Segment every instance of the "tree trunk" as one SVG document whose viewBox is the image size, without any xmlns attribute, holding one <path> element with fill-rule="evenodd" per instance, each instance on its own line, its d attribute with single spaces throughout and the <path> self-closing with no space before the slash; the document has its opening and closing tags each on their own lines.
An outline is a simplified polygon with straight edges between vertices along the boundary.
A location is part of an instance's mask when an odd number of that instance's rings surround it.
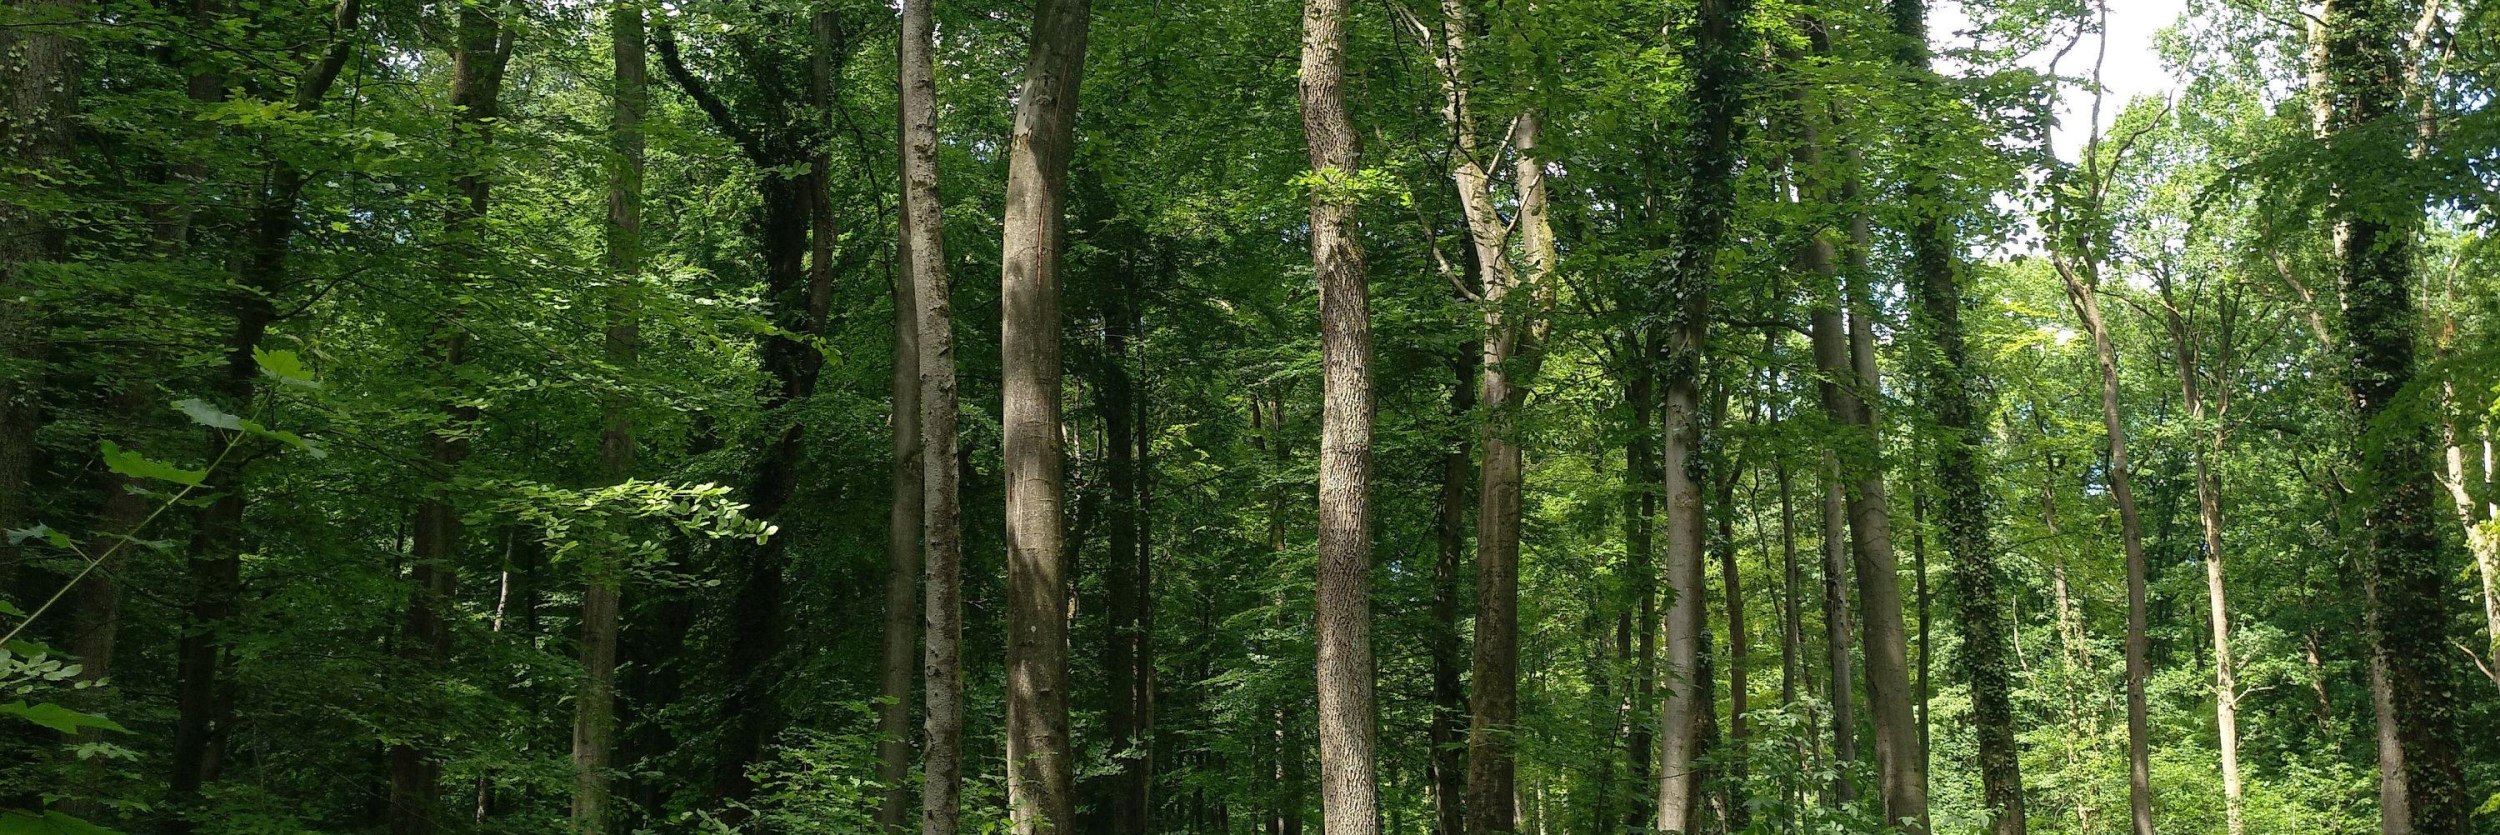
<svg viewBox="0 0 2500 835">
<path fill-rule="evenodd" d="M 1654 738 L 1647 720 L 1655 700 L 1659 624 L 1657 608 L 1658 587 L 1654 537 L 1660 479 L 1653 427 L 1657 398 L 1654 358 L 1651 353 L 1657 343 L 1654 334 L 1643 333 L 1627 340 L 1626 356 L 1631 369 L 1624 396 L 1629 403 L 1632 423 L 1626 442 L 1626 479 L 1631 488 L 1625 502 L 1628 571 L 1633 601 L 1623 616 L 1631 622 L 1618 624 L 1619 649 L 1632 656 L 1626 740 L 1629 782 L 1634 787 L 1650 786 Z M 1632 792 L 1622 827 L 1632 831 L 1647 826 L 1653 814 L 1646 788 Z"/>
<path fill-rule="evenodd" d="M 644 148 L 642 121 L 649 102 L 643 13 L 639 7 L 620 5 L 609 11 L 614 86 L 605 255 L 612 286 L 605 301 L 608 320 L 604 337 L 605 361 L 623 370 L 635 366 L 639 350 L 638 284 L 642 261 L 641 219 Z M 619 554 L 602 553 L 591 565 L 581 604 L 583 680 L 576 695 L 572 756 L 575 774 L 570 819 L 576 835 L 607 835 L 613 825 L 609 776 L 615 743 L 616 676 L 623 569 Z M 619 483 L 633 478 L 636 455 L 633 427 L 625 398 L 612 394 L 604 405 L 600 453 L 603 476 Z"/>
<path fill-rule="evenodd" d="M 1711 719 L 1707 710 L 1708 678 L 1701 674 L 1701 646 L 1707 625 L 1702 614 L 1704 529 L 1703 500 L 1698 479 L 1703 413 L 1701 393 L 1713 266 L 1736 201 L 1732 173 L 1739 149 L 1739 131 L 1750 60 L 1740 25 L 1749 5 L 1745 0 L 1703 0 L 1698 10 L 1691 62 L 1696 69 L 1691 104 L 1699 137 L 1685 172 L 1685 196 L 1679 209 L 1667 276 L 1664 492 L 1667 511 L 1666 572 L 1674 598 L 1666 620 L 1668 671 L 1683 680 L 1671 693 L 1662 714 L 1663 749 L 1655 827 L 1666 832 L 1687 832 L 1699 799 L 1696 767 L 1701 745 L 1697 728 Z"/>
<path fill-rule="evenodd" d="M 937 164 L 936 104 L 933 61 L 933 0 L 903 0 L 900 42 L 900 154 L 903 278 L 911 284 L 917 355 L 916 404 L 919 410 L 922 530 L 924 718 L 921 820 L 922 835 L 954 835 L 959 824 L 964 727 L 963 632 L 957 388 L 951 292 L 944 251 L 942 205 Z M 895 791 L 908 791 L 908 766 L 896 767 L 888 750 L 886 766 Z"/>
<path fill-rule="evenodd" d="M 1316 636 L 1322 826 L 1327 835 L 1371 835 L 1379 830 L 1378 788 L 1374 757 L 1376 729 L 1369 605 L 1370 557 L 1369 490 L 1373 413 L 1370 330 L 1364 253 L 1355 223 L 1356 195 L 1346 189 L 1358 169 L 1355 132 L 1344 97 L 1346 0 L 1305 0 L 1299 95 L 1309 161 L 1316 178 L 1309 197 L 1310 243 L 1318 286 L 1324 378 L 1321 454 L 1318 478 L 1319 524 Z"/>
<path fill-rule="evenodd" d="M 2149 766 L 2149 719 L 2145 692 L 2149 676 L 2146 576 L 2148 572 L 2140 515 L 2132 491 L 2132 470 L 2126 439 L 2115 348 L 2098 303 L 2098 269 L 2086 244 L 2080 257 L 2051 255 L 2072 305 L 2092 341 L 2100 379 L 2100 403 L 2108 455 L 2107 483 L 2119 513 L 2126 574 L 2127 630 L 2124 642 L 2129 766 L 2130 831 L 2136 835 L 2153 835 L 2152 806 Z"/>
<path fill-rule="evenodd" d="M 2351 407 L 2364 439 L 2359 457 L 2369 574 L 2377 585 L 2380 613 L 2376 634 L 2384 660 L 2402 752 L 2412 830 L 2423 835 L 2463 835 L 2476 802 L 2465 785 L 2459 763 L 2456 688 L 2445 632 L 2451 613 L 2430 491 L 2436 472 L 2429 424 L 2419 410 L 2396 404 L 2415 376 L 2418 317 L 2414 297 L 2414 233 L 2421 221 L 2421 206 L 2353 199 L 2343 185 L 2329 199 L 2327 217 L 2336 224 Z M 2396 46 L 2405 23 L 2399 5 L 2385 0 L 2328 0 L 2323 14 L 2325 91 L 2332 102 L 2328 148 L 2345 155 L 2371 154 L 2368 131 L 2384 119 L 2403 117 L 2403 73 Z"/>
<path fill-rule="evenodd" d="M 1428 761 L 1435 805 L 1435 835 L 1460 835 L 1464 830 L 1465 755 L 1467 708 L 1461 674 L 1462 639 L 1458 615 L 1466 534 L 1466 507 L 1471 466 L 1467 431 L 1457 429 L 1444 442 L 1442 482 L 1437 509 L 1437 556 L 1434 572 L 1431 613 L 1434 630 L 1431 647 L 1433 713 L 1428 731 L 1431 748 Z M 1450 413 L 1454 426 L 1462 424 L 1474 410 L 1476 390 L 1473 356 L 1481 349 L 1466 345 L 1452 363 L 1456 379 L 1450 395 Z"/>
<path fill-rule="evenodd" d="M 0 147 L 16 170 L 11 187 L 30 196 L 44 195 L 73 159 L 83 59 L 83 30 L 89 10 L 86 0 L 11 0 L 6 5 L 13 25 L 0 29 L 0 84 L 4 84 L 6 121 L 0 121 Z M 48 328 L 43 312 L 34 307 L 36 265 L 64 261 L 68 257 L 66 233 L 46 210 L 12 201 L 0 203 L 0 366 L 7 370 L 0 374 L 0 530 L 16 530 L 32 525 L 30 497 L 37 429 L 43 420 L 38 403 Z M 11 589 L 24 556 L 20 547 L 0 539 L 0 589 Z"/>
<path fill-rule="evenodd" d="M 1018 98 L 1010 144 L 1002 245 L 1003 433 L 1007 495 L 1009 634 L 1007 653 L 1007 740 L 1009 807 L 1015 835 L 1056 835 L 1073 831 L 1069 736 L 1067 602 L 1069 592 L 1062 516 L 1066 498 L 1061 445 L 1062 394 L 1060 270 L 1066 180 L 1090 15 L 1090 0 L 1045 0 L 1036 8 L 1030 60 Z"/>
<path fill-rule="evenodd" d="M 2174 297 L 2168 277 L 2157 272 L 2154 277 L 2164 313 L 2165 330 L 2171 339 L 2185 411 L 2191 425 L 2205 429 L 2207 442 L 2194 450 L 2193 476 L 2196 488 L 2207 586 L 2209 626 L 2215 659 L 2215 693 L 2218 742 L 2228 835 L 2244 835 L 2244 782 L 2240 772 L 2238 736 L 2238 702 L 2226 591 L 2220 478 L 2217 471 L 2224 459 L 2227 430 L 2224 422 L 2230 407 L 2230 299 L 2223 299 L 2224 316 L 2214 375 L 2217 386 L 2210 415 L 2200 376 L 2199 335 Z"/>
<path fill-rule="evenodd" d="M 1846 492 L 1837 455 L 1827 450 L 1821 458 L 1824 493 L 1822 513 L 1823 611 L 1825 621 L 1827 690 L 1832 713 L 1833 751 L 1836 764 L 1853 765 L 1859 762 L 1852 654 L 1851 617 L 1847 596 L 1850 568 L 1847 534 Z M 1856 787 L 1844 772 L 1836 776 L 1832 794 L 1837 806 L 1845 806 L 1856 802 Z"/>
<path fill-rule="evenodd" d="M 1934 452 L 1946 549 L 1955 561 L 1962 647 L 1959 657 L 1970 688 L 1985 812 L 1995 835 L 2023 835 L 2027 831 L 2013 695 L 2011 626 L 1997 584 L 1997 560 L 1982 469 L 1985 457 L 1981 404 L 1970 379 L 1970 360 L 1961 319 L 1962 293 L 1959 281 L 1950 202 L 1935 176 L 1912 176 L 1908 204 L 1923 207 L 1908 230 L 1912 255 L 1910 290 L 1914 326 L 1936 349 L 1924 366 L 1922 392 L 1939 431 Z M 1932 92 L 1940 85 L 1929 64 L 1924 0 L 1892 0 L 1893 28 L 1899 42 L 1895 59 L 1919 88 Z M 1933 144 L 1932 125 L 1917 126 L 1914 144 Z"/>
<path fill-rule="evenodd" d="M 1851 428 L 1835 463 L 1841 465 L 1863 636 L 1870 717 L 1874 723 L 1878 781 L 1886 822 L 1908 821 L 1912 832 L 1928 830 L 1925 754 L 1916 726 L 1899 584 L 1899 564 L 1893 546 L 1880 431 L 1868 399 L 1881 388 L 1870 315 L 1874 307 L 1860 240 L 1853 241 L 1848 273 L 1842 274 L 1831 235 L 1818 233 L 1799 254 L 1804 271 L 1815 277 L 1820 299 L 1810 318 L 1810 336 L 1818 371 L 1828 381 L 1817 387 L 1824 409 L 1834 423 Z M 1802 142 L 1796 152 L 1803 197 L 1820 202 L 1855 193 L 1854 185 L 1835 189 L 1824 163 L 1821 117 L 1811 96 L 1795 95 L 1807 108 L 1798 126 Z"/>
<path fill-rule="evenodd" d="M 460 432 L 478 416 L 475 406 L 451 405 L 442 424 L 424 442 L 424 455 L 432 480 L 416 509 L 412 533 L 409 601 L 402 626 L 399 651 L 413 669 L 440 674 L 449 665 L 462 535 L 460 512 L 451 494 L 453 477 L 469 453 L 469 444 Z M 491 171 L 487 170 L 504 66 L 510 55 L 511 36 L 494 9 L 467 5 L 459 11 L 451 83 L 455 156 L 465 167 L 452 184 L 460 197 L 445 218 L 446 283 L 465 285 L 482 245 L 482 221 L 489 208 Z M 389 829 L 392 835 L 429 835 L 438 828 L 442 741 L 425 732 L 392 745 L 389 754 Z M 426 350 L 439 378 L 453 381 L 468 358 L 468 332 L 454 325 L 437 334 Z M 419 716 L 421 724 L 439 720 L 438 716 Z"/>
<path fill-rule="evenodd" d="M 1105 324 L 1104 376 L 1096 391 L 1106 437 L 1106 479 L 1109 488 L 1110 528 L 1105 573 L 1107 627 L 1103 663 L 1110 695 L 1105 724 L 1115 772 L 1105 778 L 1109 791 L 1103 804 L 1111 834 L 1145 835 L 1151 777 L 1151 748 L 1146 721 L 1153 664 L 1146 621 L 1150 592 L 1141 491 L 1146 432 L 1143 423 L 1143 400 L 1138 396 L 1131 341 L 1141 322 L 1136 303 L 1143 289 L 1124 260 L 1117 269 L 1122 279 L 1106 300 L 1102 313 Z"/>
</svg>

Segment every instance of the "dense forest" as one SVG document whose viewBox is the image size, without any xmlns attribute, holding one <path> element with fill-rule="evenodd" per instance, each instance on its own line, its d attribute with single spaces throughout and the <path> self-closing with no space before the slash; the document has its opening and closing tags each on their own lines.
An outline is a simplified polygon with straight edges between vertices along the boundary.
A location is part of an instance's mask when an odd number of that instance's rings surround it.
<svg viewBox="0 0 2500 835">
<path fill-rule="evenodd" d="M 2500 2 L 2467 0 L 1827 0 L 5 0 L 0 42 L 0 834 L 557 833 L 1404 835 L 1711 833 L 2459 835 L 2500 830 Z"/>
</svg>

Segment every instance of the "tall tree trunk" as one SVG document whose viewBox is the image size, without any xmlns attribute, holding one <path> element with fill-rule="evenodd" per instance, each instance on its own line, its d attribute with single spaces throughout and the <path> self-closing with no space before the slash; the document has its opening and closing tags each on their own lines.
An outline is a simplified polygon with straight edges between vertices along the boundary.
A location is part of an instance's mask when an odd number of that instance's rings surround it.
<svg viewBox="0 0 2500 835">
<path fill-rule="evenodd" d="M 1131 340 L 1141 324 L 1137 300 L 1142 291 L 1134 270 L 1123 263 L 1119 270 L 1122 280 L 1104 306 L 1105 336 L 1104 378 L 1096 389 L 1106 434 L 1106 480 L 1109 486 L 1110 528 L 1105 573 L 1107 626 L 1103 662 L 1110 698 L 1105 720 L 1115 771 L 1106 778 L 1109 791 L 1105 804 L 1110 832 L 1120 835 L 1145 835 L 1151 777 L 1151 744 L 1147 734 L 1148 693 L 1153 665 L 1145 620 L 1152 586 L 1145 561 L 1145 512 L 1141 501 L 1146 433 L 1143 424 L 1143 401 L 1138 394 Z"/>
<path fill-rule="evenodd" d="M 1010 143 L 1002 244 L 1002 338 L 1009 607 L 1007 734 L 1009 805 L 1015 835 L 1059 835 L 1073 831 L 1068 697 L 1067 554 L 1063 537 L 1065 487 L 1062 449 L 1060 269 L 1066 183 L 1090 14 L 1090 0 L 1043 0 L 1035 10 L 1030 61 L 1018 97 Z"/>
<path fill-rule="evenodd" d="M 1539 121 L 1532 111 L 1515 121 L 1510 141 L 1517 150 L 1518 228 L 1526 263 L 1510 267 L 1505 233 L 1492 245 L 1479 233 L 1477 247 L 1486 261 L 1482 297 L 1485 325 L 1479 399 L 1488 409 L 1480 441 L 1483 451 L 1477 499 L 1477 616 L 1472 668 L 1466 803 L 1469 835 L 1513 831 L 1517 820 L 1513 728 L 1517 716 L 1518 662 L 1517 591 L 1524 462 L 1516 419 L 1534 375 L 1541 327 L 1534 299 L 1545 291 L 1556 253 L 1547 213 L 1541 161 L 1536 161 Z M 1477 171 L 1472 183 L 1461 177 L 1471 228 L 1481 231 L 1492 216 L 1490 187 Z"/>
<path fill-rule="evenodd" d="M 432 673 L 444 672 L 450 659 L 462 534 L 461 514 L 451 494 L 453 478 L 470 451 L 464 431 L 478 417 L 475 406 L 451 405 L 441 425 L 427 435 L 423 453 L 432 479 L 416 509 L 411 541 L 409 598 L 398 649 L 411 668 Z M 489 209 L 492 130 L 498 116 L 500 86 L 512 43 L 499 9 L 475 5 L 461 7 L 458 16 L 451 82 L 455 157 L 464 167 L 452 185 L 460 197 L 446 215 L 446 283 L 465 285 L 483 247 L 481 222 Z M 389 752 L 389 829 L 392 835 L 429 835 L 438 828 L 442 741 L 423 731 L 392 745 Z M 450 383 L 468 360 L 469 336 L 465 328 L 445 326 L 426 349 L 438 380 Z M 439 716 L 416 716 L 420 722 L 439 721 Z"/>
<path fill-rule="evenodd" d="M 215 771 L 215 746 L 223 731 L 221 678 L 225 661 L 222 630 L 236 611 L 241 588 L 242 525 L 249 494 L 243 479 L 249 469 L 235 466 L 231 483 L 198 513 L 187 571 L 193 589 L 176 646 L 176 714 L 169 791 L 171 806 L 188 807 Z M 243 261 L 243 289 L 230 297 L 233 314 L 222 367 L 212 386 L 221 407 L 235 414 L 250 414 L 260 374 L 253 353 L 277 316 L 272 297 L 287 284 L 288 256 L 306 173 L 280 160 L 269 164 L 268 185 L 252 214 L 250 243 Z M 299 79 L 290 104 L 298 113 L 316 110 L 361 39 L 357 34 L 360 0 L 339 0 L 332 10 L 332 41 Z M 212 448 L 224 448 L 235 440 L 228 430 L 212 429 L 209 438 Z M 191 822 L 177 814 L 167 831 L 180 835 L 190 832 Z"/>
<path fill-rule="evenodd" d="M 1434 629 L 1431 646 L 1433 710 L 1428 731 L 1431 748 L 1428 762 L 1435 806 L 1435 835 L 1460 835 L 1464 830 L 1465 755 L 1467 708 L 1461 673 L 1462 638 L 1458 616 L 1466 538 L 1466 509 L 1471 468 L 1469 434 L 1460 428 L 1443 441 L 1442 480 L 1437 509 L 1437 557 L 1434 570 L 1431 616 Z M 1466 345 L 1452 361 L 1455 377 L 1450 398 L 1452 426 L 1462 425 L 1474 410 L 1476 391 L 1473 356 L 1481 349 Z"/>
<path fill-rule="evenodd" d="M 2098 302 L 2098 270 L 2087 241 L 2071 240 L 2081 252 L 2080 256 L 2051 255 L 2071 303 L 2092 341 L 2099 373 L 2101 410 L 2108 453 L 2107 483 L 2119 513 L 2126 574 L 2127 630 L 2124 641 L 2129 772 L 2130 831 L 2136 835 L 2153 835 L 2152 804 L 2149 765 L 2149 719 L 2145 693 L 2149 676 L 2146 574 L 2148 570 L 2139 511 L 2132 492 L 2132 469 L 2127 447 L 2115 348 Z"/>
<path fill-rule="evenodd" d="M 1659 624 L 1657 608 L 1658 584 L 1654 537 L 1661 477 L 1653 428 L 1657 397 L 1653 351 L 1657 343 L 1656 335 L 1644 332 L 1627 340 L 1626 359 L 1631 368 L 1624 395 L 1629 404 L 1632 422 L 1626 442 L 1626 479 L 1631 488 L 1626 497 L 1627 560 L 1632 602 L 1624 611 L 1630 623 L 1618 623 L 1619 650 L 1632 656 L 1626 743 L 1630 786 L 1645 787 L 1654 782 L 1651 772 L 1654 737 L 1647 719 L 1655 701 Z M 1650 794 L 1643 788 L 1633 791 L 1621 828 L 1634 830 L 1647 826 L 1653 815 Z"/>
<path fill-rule="evenodd" d="M 1309 198 L 1311 252 L 1318 285 L 1324 378 L 1321 454 L 1318 478 L 1319 522 L 1316 637 L 1322 830 L 1329 835 L 1370 835 L 1379 831 L 1378 787 L 1374 758 L 1376 727 L 1369 605 L 1370 537 L 1368 497 L 1374 412 L 1366 264 L 1355 220 L 1356 198 L 1348 187 L 1358 170 L 1355 130 L 1344 100 L 1346 0 L 1305 0 L 1299 95 L 1309 162 L 1318 179 Z"/>
<path fill-rule="evenodd" d="M 1803 268 L 1816 280 L 1818 303 L 1810 318 L 1810 336 L 1818 371 L 1828 381 L 1817 387 L 1825 411 L 1835 423 L 1851 428 L 1837 461 L 1844 473 L 1845 505 L 1851 528 L 1850 548 L 1859 596 L 1859 620 L 1863 636 L 1870 717 L 1874 724 L 1878 782 L 1887 822 L 1908 821 L 1912 832 L 1928 829 L 1925 753 L 1917 731 L 1899 586 L 1899 563 L 1893 547 L 1880 430 L 1868 400 L 1881 390 L 1872 325 L 1873 300 L 1863 253 L 1863 235 L 1854 235 L 1846 275 L 1841 269 L 1831 234 L 1817 234 L 1800 253 Z M 1800 121 L 1797 160 L 1804 197 L 1819 202 L 1854 197 L 1854 183 L 1834 188 L 1835 175 L 1825 167 L 1822 123 L 1826 115 L 1810 95 L 1795 95 L 1807 108 Z M 1849 226 L 1856 232 L 1863 219 L 1852 216 Z"/>
<path fill-rule="evenodd" d="M 90 8 L 86 0 L 9 0 L 6 6 L 13 24 L 0 30 L 0 86 L 5 86 L 7 119 L 0 121 L 0 148 L 16 171 L 11 186 L 29 195 L 41 195 L 73 160 L 83 59 L 82 31 Z M 0 202 L 0 530 L 17 530 L 32 525 L 29 497 L 38 426 L 43 420 L 37 400 L 42 384 L 47 325 L 43 313 L 32 305 L 41 266 L 68 258 L 66 233 L 43 207 Z M 20 547 L 0 540 L 0 589 L 11 588 L 24 556 Z"/>
<path fill-rule="evenodd" d="M 1710 510 L 1717 526 L 1711 543 L 1720 570 L 1729 645 L 1727 671 L 1729 702 L 1726 748 L 1721 757 L 1723 794 L 1722 811 L 1728 832 L 1741 832 L 1750 825 L 1750 810 L 1745 803 L 1744 788 L 1748 778 L 1746 713 L 1749 708 L 1748 656 L 1750 648 L 1744 613 L 1744 595 L 1734 533 L 1735 493 L 1739 467 L 1733 455 L 1721 454 L 1712 463 L 1712 479 L 1716 482 Z M 1728 396 L 1726 386 L 1721 385 L 1713 423 L 1714 430 L 1724 425 Z"/>
<path fill-rule="evenodd" d="M 1826 449 L 1821 458 L 1824 493 L 1821 519 L 1823 568 L 1822 577 L 1828 700 L 1832 713 L 1833 754 L 1835 762 L 1845 766 L 1859 764 L 1852 654 L 1851 617 L 1847 596 L 1850 568 L 1847 533 L 1846 492 L 1837 455 Z M 1856 787 L 1844 771 L 1835 775 L 1833 794 L 1836 805 L 1845 806 L 1856 802 Z"/>
<path fill-rule="evenodd" d="M 915 401 L 919 411 L 922 530 L 924 717 L 921 822 L 922 835 L 954 835 L 959 823 L 964 727 L 963 632 L 957 388 L 950 281 L 945 270 L 942 204 L 937 164 L 936 99 L 933 62 L 933 0 L 903 0 L 899 41 L 900 157 L 903 277 L 912 287 L 918 375 Z M 885 767 L 896 790 L 908 791 L 908 768 L 894 766 L 890 750 Z"/>
<path fill-rule="evenodd" d="M 2377 586 L 2380 616 L 2375 633 L 2384 657 L 2403 759 L 2412 830 L 2423 835 L 2463 835 L 2476 802 L 2465 787 L 2459 761 L 2454 673 L 2445 633 L 2451 614 L 2430 492 L 2436 473 L 2429 425 L 2419 410 L 2395 405 L 2414 377 L 2418 318 L 2414 297 L 2414 233 L 2421 221 L 2421 206 L 2351 197 L 2360 184 L 2339 184 L 2326 214 L 2336 225 L 2351 407 L 2364 436 L 2359 458 L 2369 573 Z M 2327 144 L 2344 155 L 2372 154 L 2368 129 L 2403 113 L 2403 73 L 2397 47 L 2406 22 L 2398 4 L 2383 0 L 2327 0 L 2323 17 L 2325 91 L 2332 103 Z"/>
<path fill-rule="evenodd" d="M 1696 767 L 1701 745 L 1699 726 L 1713 721 L 1707 707 L 1708 678 L 1703 673 L 1701 647 L 1707 625 L 1702 614 L 1704 529 L 1703 500 L 1699 481 L 1703 408 L 1701 393 L 1713 266 L 1735 204 L 1733 178 L 1750 61 L 1741 26 L 1750 4 L 1745 0 L 1703 0 L 1698 9 L 1690 61 L 1695 68 L 1691 102 L 1698 140 L 1684 170 L 1685 194 L 1676 219 L 1677 235 L 1666 265 L 1666 353 L 1664 490 L 1667 518 L 1666 571 L 1674 599 L 1666 620 L 1668 672 L 1683 679 L 1670 694 L 1662 714 L 1663 749 L 1655 829 L 1686 833 L 1699 801 Z"/>
<path fill-rule="evenodd" d="M 1938 430 L 1934 453 L 1946 550 L 1954 558 L 1962 647 L 1958 657 L 1970 686 L 1985 814 L 1995 835 L 2023 835 L 2027 832 L 2013 696 L 2011 623 L 1998 587 L 1998 565 L 1982 468 L 1985 454 L 1980 398 L 1970 379 L 1970 360 L 1961 317 L 1962 297 L 1952 226 L 1954 211 L 1936 176 L 1911 176 L 1911 205 L 1923 207 L 1908 230 L 1912 255 L 1910 287 L 1914 326 L 1936 349 L 1923 368 L 1922 390 Z M 1891 0 L 1893 27 L 1898 43 L 1895 59 L 1917 87 L 1934 96 L 1941 86 L 1931 68 L 1927 41 L 1925 0 Z M 1933 144 L 1932 125 L 1916 126 L 1914 144 Z"/>
<path fill-rule="evenodd" d="M 605 361 L 623 370 L 634 367 L 639 351 L 638 285 L 642 262 L 641 208 L 645 144 L 642 123 L 649 102 L 643 12 L 639 7 L 620 3 L 609 11 L 614 83 L 605 249 L 606 267 L 615 285 L 608 290 L 604 344 Z M 576 695 L 572 756 L 575 773 L 570 819 L 576 835 L 607 835 L 613 825 L 609 776 L 615 744 L 616 673 L 623 573 L 621 554 L 603 553 L 591 564 L 581 603 L 583 680 Z M 604 477 L 619 484 L 634 477 L 636 453 L 633 427 L 624 396 L 612 394 L 603 406 L 600 458 Z"/>
<path fill-rule="evenodd" d="M 2184 406 L 2190 424 L 2206 431 L 2205 443 L 2194 449 L 2193 476 L 2196 488 L 2208 597 L 2209 626 L 2215 659 L 2215 694 L 2219 752 L 2228 835 L 2244 835 L 2244 782 L 2240 771 L 2238 733 L 2238 701 L 2227 596 L 2220 479 L 2218 469 L 2224 459 L 2230 401 L 2231 331 L 2231 300 L 2225 296 L 2214 374 L 2216 385 L 2210 412 L 2200 369 L 2200 336 L 2176 299 L 2167 276 L 2156 271 L 2153 279 L 2163 307 L 2165 330 L 2171 339 Z"/>
</svg>

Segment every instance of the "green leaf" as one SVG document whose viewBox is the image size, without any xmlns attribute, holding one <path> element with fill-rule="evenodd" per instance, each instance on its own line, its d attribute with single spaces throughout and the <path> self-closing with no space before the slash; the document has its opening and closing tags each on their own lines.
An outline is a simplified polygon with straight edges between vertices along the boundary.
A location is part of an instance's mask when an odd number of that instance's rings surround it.
<svg viewBox="0 0 2500 835">
<path fill-rule="evenodd" d="M 187 398 L 175 403 L 176 407 L 196 423 L 209 427 L 233 430 L 240 430 L 244 422 L 241 417 L 227 413 L 197 398 Z"/>
<path fill-rule="evenodd" d="M 23 701 L 0 704 L 0 715 L 14 715 L 41 726 L 67 734 L 78 734 L 85 728 L 96 728 L 121 733 L 130 733 L 127 729 L 106 717 L 79 712 L 49 702 L 30 705 Z"/>
<path fill-rule="evenodd" d="M 109 439 L 101 443 L 104 462 L 110 471 L 135 478 L 161 480 L 189 486 L 198 486 L 205 480 L 207 469 L 193 470 L 151 460 L 138 453 L 124 450 Z"/>
<path fill-rule="evenodd" d="M 71 538 L 66 534 L 42 524 L 37 524 L 27 528 L 10 530 L 5 534 L 10 545 L 19 545 L 30 539 L 39 539 L 56 547 L 67 548 L 71 545 Z"/>
<path fill-rule="evenodd" d="M 0 600 L 0 615 L 4 615 L 18 617 L 25 617 L 27 613 L 15 605 L 5 600 Z"/>
<path fill-rule="evenodd" d="M 303 364 L 299 355 L 291 351 L 270 351 L 254 348 L 252 356 L 262 372 L 283 384 L 304 388 L 318 388 L 319 384 L 311 370 Z"/>
<path fill-rule="evenodd" d="M 57 811 L 47 810 L 40 814 L 23 810 L 8 810 L 0 813 L 0 835 L 122 835 L 117 831 L 98 826 Z"/>
</svg>

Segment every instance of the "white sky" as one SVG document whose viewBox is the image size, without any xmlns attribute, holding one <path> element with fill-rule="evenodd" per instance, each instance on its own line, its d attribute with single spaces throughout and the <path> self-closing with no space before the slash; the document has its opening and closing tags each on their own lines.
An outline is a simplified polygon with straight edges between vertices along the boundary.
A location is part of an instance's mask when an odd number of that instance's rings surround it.
<svg viewBox="0 0 2500 835">
<path fill-rule="evenodd" d="M 2100 120 L 2105 131 L 2128 100 L 2140 95 L 2166 95 L 2178 86 L 2154 50 L 2153 39 L 2157 32 L 2175 23 L 2185 11 L 2186 0 L 2107 0 L 2109 13 L 2107 55 L 2102 77 L 2107 93 Z M 2084 142 L 2092 97 L 2084 90 L 2070 90 L 2063 101 L 2058 128 L 2051 139 L 2060 157 L 2073 161 Z M 1969 46 L 1970 40 L 1963 32 L 1971 27 L 1965 7 L 1988 0 L 1937 3 L 1931 8 L 1930 37 L 1937 51 Z M 2096 36 L 2087 36 L 2066 59 L 2060 74 L 2081 78 L 2089 75 Z M 2045 68 L 2048 56 L 2042 55 L 2027 63 Z"/>
</svg>

